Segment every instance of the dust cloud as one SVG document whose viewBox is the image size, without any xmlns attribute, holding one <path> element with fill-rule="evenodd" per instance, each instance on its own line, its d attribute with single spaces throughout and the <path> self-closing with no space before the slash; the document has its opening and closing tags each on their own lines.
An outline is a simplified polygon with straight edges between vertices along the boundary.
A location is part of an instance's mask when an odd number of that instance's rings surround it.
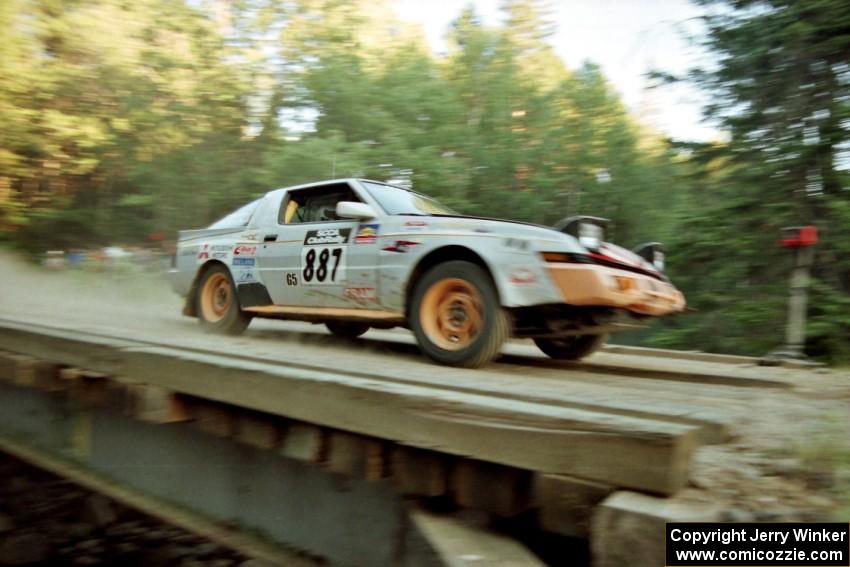
<svg viewBox="0 0 850 567">
<path fill-rule="evenodd" d="M 243 337 L 216 336 L 202 332 L 195 318 L 181 315 L 184 301 L 171 287 L 166 276 L 166 265 L 155 261 L 145 265 L 126 261 L 109 267 L 49 268 L 30 263 L 8 252 L 0 252 L 0 271 L 3 275 L 0 285 L 0 318 L 128 337 L 134 336 L 167 341 L 188 341 L 197 346 L 225 349 L 236 345 L 243 351 L 249 349 L 261 352 L 264 347 L 277 351 L 285 344 L 296 344 L 302 349 L 335 347 L 340 351 L 354 351 L 366 357 L 389 349 L 412 355 L 416 354 L 409 333 L 394 331 L 370 331 L 366 340 L 346 341 L 330 335 L 323 326 L 304 322 L 254 319 Z M 328 356 L 326 351 L 316 357 Z"/>
<path fill-rule="evenodd" d="M 94 325 L 101 324 L 112 327 L 125 325 L 134 327 L 145 326 L 156 327 L 168 321 L 184 319 L 180 315 L 183 301 L 169 286 L 163 269 L 158 265 L 135 265 L 130 261 L 121 264 L 97 269 L 89 267 L 71 268 L 48 268 L 27 262 L 9 252 L 0 252 L 0 271 L 3 275 L 0 285 L 0 316 L 47 324 L 60 320 L 74 320 Z"/>
</svg>

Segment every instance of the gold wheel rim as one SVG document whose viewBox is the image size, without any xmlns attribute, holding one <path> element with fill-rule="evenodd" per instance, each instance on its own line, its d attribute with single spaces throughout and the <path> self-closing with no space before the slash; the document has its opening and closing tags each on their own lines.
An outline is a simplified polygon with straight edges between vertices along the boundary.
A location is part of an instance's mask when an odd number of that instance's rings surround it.
<svg viewBox="0 0 850 567">
<path fill-rule="evenodd" d="M 478 290 L 468 281 L 458 278 L 446 278 L 435 283 L 427 290 L 420 307 L 420 321 L 424 332 L 432 343 L 446 350 L 457 351 L 468 347 L 477 339 L 483 328 L 484 319 L 483 300 Z"/>
<path fill-rule="evenodd" d="M 203 318 L 207 321 L 215 323 L 223 319 L 231 305 L 233 294 L 232 286 L 229 280 L 224 274 L 216 273 L 207 279 L 204 285 L 201 296 L 201 309 Z"/>
</svg>

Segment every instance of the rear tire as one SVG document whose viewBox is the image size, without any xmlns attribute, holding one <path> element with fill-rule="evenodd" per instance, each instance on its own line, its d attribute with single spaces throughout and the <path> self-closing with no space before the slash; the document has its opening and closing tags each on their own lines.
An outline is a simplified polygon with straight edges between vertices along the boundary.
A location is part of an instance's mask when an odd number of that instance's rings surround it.
<svg viewBox="0 0 850 567">
<path fill-rule="evenodd" d="M 577 360 L 582 358 L 588 356 L 603 346 L 608 338 L 608 334 L 600 334 L 598 335 L 581 335 L 562 338 L 564 339 L 548 339 L 540 338 L 534 339 L 535 344 L 546 354 L 553 359 L 566 360 Z"/>
<path fill-rule="evenodd" d="M 346 339 L 354 339 L 366 333 L 370 328 L 369 324 L 343 321 L 327 321 L 325 324 L 329 331 L 335 336 Z"/>
<path fill-rule="evenodd" d="M 195 298 L 195 309 L 202 328 L 205 332 L 218 334 L 237 335 L 245 331 L 251 320 L 251 316 L 242 311 L 239 306 L 235 286 L 228 270 L 223 265 L 215 265 L 208 269 L 202 276 L 198 286 Z"/>
<path fill-rule="evenodd" d="M 510 322 L 505 310 L 501 307 L 497 292 L 488 273 L 478 265 L 464 261 L 451 261 L 437 265 L 428 271 L 415 286 L 408 316 L 411 328 L 423 353 L 435 361 L 443 364 L 473 368 L 482 366 L 497 356 L 503 343 L 510 336 Z"/>
</svg>

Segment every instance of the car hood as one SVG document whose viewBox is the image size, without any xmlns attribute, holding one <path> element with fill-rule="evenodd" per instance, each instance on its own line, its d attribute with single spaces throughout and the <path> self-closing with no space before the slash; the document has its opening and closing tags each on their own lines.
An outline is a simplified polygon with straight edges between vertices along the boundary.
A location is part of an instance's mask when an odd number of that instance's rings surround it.
<svg viewBox="0 0 850 567">
<path fill-rule="evenodd" d="M 517 221 L 490 218 L 455 215 L 433 215 L 426 217 L 410 217 L 414 219 L 426 220 L 433 229 L 442 229 L 468 231 L 480 234 L 493 234 L 494 236 L 539 239 L 558 242 L 571 241 L 577 245 L 574 238 L 550 227 Z"/>
<path fill-rule="evenodd" d="M 420 217 L 412 216 L 407 218 L 428 222 L 432 229 L 441 230 L 468 231 L 479 234 L 492 234 L 499 237 L 512 238 L 525 238 L 541 242 L 542 250 L 551 245 L 551 251 L 562 251 L 588 255 L 603 261 L 623 265 L 653 274 L 661 275 L 652 264 L 630 250 L 609 242 L 603 242 L 598 250 L 592 251 L 581 245 L 576 238 L 551 227 L 509 220 L 457 215 L 433 215 L 428 217 Z"/>
</svg>

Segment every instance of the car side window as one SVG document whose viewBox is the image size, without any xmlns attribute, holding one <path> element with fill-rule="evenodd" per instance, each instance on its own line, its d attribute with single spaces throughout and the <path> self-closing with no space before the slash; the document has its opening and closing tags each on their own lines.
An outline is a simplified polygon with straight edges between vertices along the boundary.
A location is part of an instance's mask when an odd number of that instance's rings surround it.
<svg viewBox="0 0 850 567">
<path fill-rule="evenodd" d="M 336 214 L 336 204 L 343 201 L 361 201 L 350 187 L 346 184 L 341 184 L 324 187 L 320 187 L 294 191 L 290 193 L 281 208 L 279 218 L 280 224 L 293 224 L 334 221 L 341 220 Z"/>
</svg>

